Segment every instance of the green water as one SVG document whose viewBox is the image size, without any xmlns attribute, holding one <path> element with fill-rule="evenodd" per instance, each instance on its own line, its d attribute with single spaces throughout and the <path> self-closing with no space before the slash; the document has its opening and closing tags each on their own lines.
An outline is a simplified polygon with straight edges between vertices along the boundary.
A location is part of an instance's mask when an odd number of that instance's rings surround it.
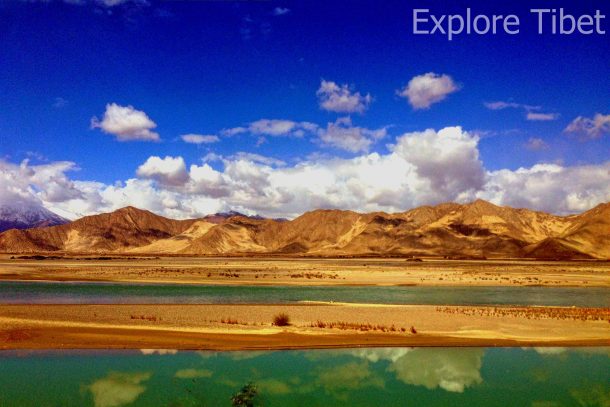
<svg viewBox="0 0 610 407">
<path fill-rule="evenodd" d="M 324 301 L 393 304 L 468 305 L 530 305 L 553 306 L 610 307 L 610 288 L 542 287 L 420 287 L 416 286 L 398 287 L 297 286 L 224 286 L 153 284 L 62 283 L 30 282 L 0 282 L 0 303 L 98 304 L 111 303 L 174 303 L 178 304 L 251 303 L 294 303 L 304 301 Z"/>
<path fill-rule="evenodd" d="M 88 406 L 107 407 L 130 406 L 231 406 L 230 397 L 249 381 L 257 387 L 259 406 L 527 406 L 538 407 L 561 406 L 610 406 L 610 348 L 376 348 L 359 349 L 256 352 L 189 352 L 159 351 L 43 352 L 0 352 L 0 406 Z"/>
</svg>

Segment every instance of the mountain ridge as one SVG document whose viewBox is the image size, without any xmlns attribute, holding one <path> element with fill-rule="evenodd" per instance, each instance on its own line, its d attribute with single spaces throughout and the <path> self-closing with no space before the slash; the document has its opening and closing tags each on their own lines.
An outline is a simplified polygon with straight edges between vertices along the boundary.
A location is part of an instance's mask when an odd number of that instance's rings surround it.
<svg viewBox="0 0 610 407">
<path fill-rule="evenodd" d="M 3 204 L 0 207 L 0 232 L 11 229 L 26 229 L 36 227 L 52 226 L 64 224 L 70 221 L 45 208 L 42 205 L 28 204 L 13 205 Z"/>
<path fill-rule="evenodd" d="M 478 200 L 467 204 L 445 203 L 434 206 L 424 206 L 397 213 L 374 212 L 366 213 L 334 209 L 319 209 L 307 212 L 289 221 L 251 217 L 235 212 L 210 215 L 199 219 L 173 220 L 133 207 L 125 207 L 110 213 L 88 216 L 63 225 L 21 230 L 10 230 L 0 233 L 0 252 L 13 253 L 49 252 L 166 254 L 185 255 L 238 255 L 255 254 L 313 256 L 357 256 L 361 255 L 438 256 L 466 258 L 478 258 L 601 259 L 610 259 L 610 203 L 604 203 L 578 215 L 560 216 L 526 209 L 495 205 L 486 201 Z"/>
</svg>

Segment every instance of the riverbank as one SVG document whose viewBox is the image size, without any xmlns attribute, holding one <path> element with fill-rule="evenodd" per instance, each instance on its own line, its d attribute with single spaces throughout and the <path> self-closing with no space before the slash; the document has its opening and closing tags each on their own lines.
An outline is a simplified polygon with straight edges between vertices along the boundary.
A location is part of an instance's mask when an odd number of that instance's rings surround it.
<svg viewBox="0 0 610 407">
<path fill-rule="evenodd" d="M 371 346 L 602 346 L 610 344 L 610 308 L 529 307 L 406 306 L 359 304 L 325 304 L 283 305 L 3 305 L 0 309 L 0 349 L 28 349 L 153 348 L 230 350 L 245 349 L 284 349 Z M 284 312 L 290 319 L 289 326 L 273 326 L 274 317 Z"/>
<path fill-rule="evenodd" d="M 605 287 L 610 287 L 610 262 L 569 262 L 509 260 L 451 260 L 425 259 L 419 262 L 412 259 L 371 258 L 351 259 L 261 258 L 199 258 L 177 257 L 145 258 L 105 258 L 81 257 L 38 260 L 12 258 L 3 254 L 0 258 L 0 280 L 23 281 L 86 281 L 226 285 L 308 285 L 390 286 L 528 286 Z"/>
</svg>

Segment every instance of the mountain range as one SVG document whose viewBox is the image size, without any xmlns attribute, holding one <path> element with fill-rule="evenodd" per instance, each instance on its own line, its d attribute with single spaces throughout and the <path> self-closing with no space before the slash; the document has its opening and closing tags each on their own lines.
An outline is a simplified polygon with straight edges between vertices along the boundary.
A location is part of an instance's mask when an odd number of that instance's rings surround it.
<svg viewBox="0 0 610 407">
<path fill-rule="evenodd" d="M 6 204 L 0 205 L 0 232 L 10 229 L 24 229 L 38 227 L 62 225 L 70 221 L 48 210 L 41 205 L 21 203 L 10 205 Z"/>
<path fill-rule="evenodd" d="M 447 203 L 434 206 L 423 206 L 405 212 L 391 214 L 380 212 L 364 213 L 342 210 L 314 210 L 291 220 L 249 217 L 234 212 L 212 215 L 199 219 L 173 220 L 133 207 L 126 207 L 113 212 L 85 217 L 65 224 L 21 230 L 13 229 L 0 233 L 0 253 L 38 253 L 42 252 L 183 255 L 225 255 L 264 254 L 316 256 L 440 256 L 459 258 L 610 259 L 610 203 L 601 204 L 590 210 L 577 215 L 559 216 L 536 211 L 500 206 L 481 200 L 467 204 Z"/>
</svg>

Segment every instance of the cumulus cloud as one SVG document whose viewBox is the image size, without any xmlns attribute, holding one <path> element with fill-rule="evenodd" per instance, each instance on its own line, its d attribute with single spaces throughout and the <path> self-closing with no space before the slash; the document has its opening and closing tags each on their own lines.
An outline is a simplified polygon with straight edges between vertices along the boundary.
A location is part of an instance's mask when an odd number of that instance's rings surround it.
<svg viewBox="0 0 610 407">
<path fill-rule="evenodd" d="M 376 141 L 383 138 L 387 135 L 387 129 L 383 128 L 372 130 L 352 125 L 350 117 L 338 118 L 334 123 L 328 123 L 326 129 L 319 131 L 319 139 L 322 145 L 329 146 L 355 153 L 358 152 L 367 152 Z"/>
<path fill-rule="evenodd" d="M 133 373 L 111 372 L 106 377 L 99 379 L 88 386 L 89 391 L 92 393 L 95 407 L 117 407 L 129 404 L 135 401 L 147 388 L 140 383 L 149 380 L 152 374 L 147 372 L 139 373 Z"/>
<path fill-rule="evenodd" d="M 553 121 L 559 118 L 559 114 L 555 113 L 550 113 L 532 112 L 528 112 L 525 118 L 529 121 Z"/>
<path fill-rule="evenodd" d="M 362 153 L 348 159 L 315 154 L 300 162 L 288 164 L 274 158 L 248 153 L 239 153 L 229 156 L 214 155 L 201 162 L 188 165 L 182 157 L 150 157 L 136 171 L 136 177 L 109 184 L 92 181 L 70 180 L 69 172 L 75 168 L 74 163 L 60 162 L 31 166 L 27 161 L 19 165 L 0 161 L 0 198 L 39 203 L 65 217 L 70 218 L 113 210 L 130 205 L 173 218 L 190 218 L 233 209 L 249 214 L 291 218 L 309 210 L 320 208 L 337 208 L 368 212 L 375 211 L 400 212 L 413 207 L 450 201 L 465 202 L 480 198 L 499 204 L 565 214 L 584 211 L 600 203 L 610 201 L 610 162 L 593 165 L 564 166 L 557 164 L 542 164 L 516 169 L 486 170 L 479 156 L 478 137 L 458 127 L 407 133 L 397 138 L 386 153 Z"/>
<path fill-rule="evenodd" d="M 146 162 L 137 169 L 137 175 L 142 178 L 153 179 L 164 185 L 173 186 L 183 185 L 189 179 L 184 160 L 182 157 L 173 157 L 167 156 L 162 159 L 156 155 L 148 158 Z"/>
<path fill-rule="evenodd" d="M 477 147 L 478 137 L 465 132 L 459 127 L 447 127 L 438 132 L 431 130 L 411 134 L 407 137 L 400 138 L 393 150 L 414 167 L 415 172 L 420 180 L 427 188 L 421 192 L 426 201 L 440 201 L 444 198 L 451 196 L 455 200 L 461 201 L 469 199 L 471 193 L 483 187 L 485 180 L 485 172 L 482 163 L 479 159 L 479 152 Z"/>
<path fill-rule="evenodd" d="M 548 143 L 547 143 L 542 139 L 533 137 L 528 139 L 528 140 L 525 144 L 525 148 L 532 151 L 539 151 L 548 149 L 549 147 Z"/>
<path fill-rule="evenodd" d="M 96 117 L 91 118 L 91 129 L 99 128 L 104 132 L 115 136 L 120 141 L 130 141 L 134 140 L 147 141 L 156 141 L 160 140 L 159 134 L 151 130 L 157 127 L 156 123 L 150 119 L 146 113 L 136 109 L 132 106 L 121 106 L 115 103 L 106 104 L 106 110 L 101 121 Z"/>
<path fill-rule="evenodd" d="M 327 124 L 326 128 L 321 128 L 316 124 L 304 121 L 298 122 L 290 120 L 272 119 L 263 119 L 252 122 L 246 126 L 231 128 L 223 130 L 223 134 L 230 136 L 242 134 L 250 134 L 256 136 L 263 137 L 263 142 L 265 136 L 276 137 L 292 137 L 301 138 L 307 136 L 313 141 L 323 146 L 335 148 L 353 152 L 366 152 L 377 141 L 387 135 L 387 128 L 371 129 L 354 126 L 350 117 L 343 117 Z M 257 146 L 261 143 L 260 137 Z"/>
<path fill-rule="evenodd" d="M 517 207 L 531 208 L 544 211 L 563 214 L 583 211 L 591 208 L 597 204 L 610 201 L 610 162 L 598 165 L 586 165 L 567 167 L 555 164 L 538 164 L 528 168 L 520 168 L 514 171 L 506 169 L 488 172 L 487 181 L 482 191 L 476 193 L 478 197 L 495 203 Z"/>
<path fill-rule="evenodd" d="M 413 77 L 405 87 L 397 92 L 399 96 L 407 98 L 414 110 L 429 109 L 431 105 L 442 101 L 450 94 L 459 90 L 458 86 L 449 75 L 442 74 L 442 75 L 431 72 Z"/>
<path fill-rule="evenodd" d="M 596 139 L 600 138 L 604 135 L 610 134 L 610 114 L 606 115 L 598 113 L 592 118 L 580 116 L 573 120 L 566 128 L 564 132 L 576 135 L 585 140 Z"/>
<path fill-rule="evenodd" d="M 332 81 L 328 81 L 322 80 L 319 88 L 316 93 L 320 107 L 325 110 L 340 113 L 363 113 L 369 106 L 372 101 L 372 96 L 369 94 L 363 95 L 358 92 L 353 92 L 347 84 L 339 85 Z"/>
<path fill-rule="evenodd" d="M 209 144 L 217 142 L 221 140 L 215 135 L 210 135 L 190 134 L 186 134 L 179 137 L 186 143 L 193 144 Z"/>
<path fill-rule="evenodd" d="M 77 169 L 75 163 L 67 161 L 61 161 L 39 165 L 30 165 L 27 159 L 18 165 L 0 160 L 0 205 L 17 205 L 31 207 L 35 207 L 45 204 L 50 204 L 67 201 L 84 197 L 82 193 L 73 181 L 71 181 L 66 173 Z"/>
<path fill-rule="evenodd" d="M 308 122 L 298 122 L 290 120 L 272 119 L 261 119 L 250 123 L 244 127 L 237 127 L 223 130 L 223 133 L 228 136 L 231 136 L 245 133 L 249 133 L 254 135 L 278 137 L 283 136 L 302 137 L 307 134 L 311 134 L 316 132 L 318 128 L 316 124 Z"/>
</svg>

